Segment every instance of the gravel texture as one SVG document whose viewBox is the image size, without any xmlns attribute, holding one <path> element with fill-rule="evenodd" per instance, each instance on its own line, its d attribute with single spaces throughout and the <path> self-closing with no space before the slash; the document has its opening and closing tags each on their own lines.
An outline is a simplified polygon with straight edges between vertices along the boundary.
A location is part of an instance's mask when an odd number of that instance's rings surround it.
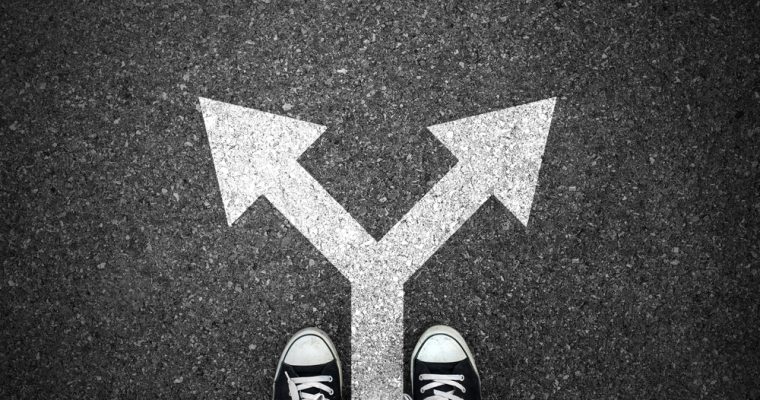
<svg viewBox="0 0 760 400">
<path fill-rule="evenodd" d="M 291 333 L 314 324 L 331 334 L 344 361 L 350 359 L 350 284 L 265 200 L 260 200 L 231 228 L 227 226 L 198 102 L 200 96 L 326 125 L 329 129 L 301 158 L 302 165 L 375 237 L 379 238 L 455 164 L 456 158 L 423 127 L 550 97 L 558 97 L 529 225 L 526 229 L 493 198 L 405 284 L 405 348 L 408 356 L 418 335 L 432 323 L 448 323 L 461 331 L 476 354 L 486 399 L 760 398 L 760 82 L 760 2 L 526 1 L 360 2 L 263 0 L 220 3 L 181 1 L 148 2 L 0 2 L 0 307 L 0 398 L 269 398 L 276 360 Z"/>
</svg>

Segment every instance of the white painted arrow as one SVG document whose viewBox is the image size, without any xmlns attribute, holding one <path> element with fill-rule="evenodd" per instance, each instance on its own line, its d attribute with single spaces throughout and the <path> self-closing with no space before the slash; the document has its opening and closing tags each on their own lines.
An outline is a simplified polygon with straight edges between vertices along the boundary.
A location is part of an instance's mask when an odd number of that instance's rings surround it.
<svg viewBox="0 0 760 400">
<path fill-rule="evenodd" d="M 212 100 L 199 98 L 228 223 L 230 227 L 256 199 L 263 195 L 319 250 L 345 275 L 349 272 L 345 270 L 346 261 L 362 247 L 374 244 L 375 240 L 345 211 L 309 173 L 298 164 L 297 159 L 325 130 L 323 126 Z"/>
<path fill-rule="evenodd" d="M 296 160 L 325 130 L 323 126 L 202 98 L 200 102 L 228 222 L 230 226 L 260 196 L 264 196 L 332 263 L 350 280 L 352 287 L 352 386 L 354 399 L 399 399 L 402 387 L 403 311 L 403 283 L 494 194 L 523 224 L 527 224 L 555 102 L 553 98 L 429 127 L 432 133 L 458 158 L 458 162 L 379 242 L 375 241 L 324 189 Z"/>
</svg>

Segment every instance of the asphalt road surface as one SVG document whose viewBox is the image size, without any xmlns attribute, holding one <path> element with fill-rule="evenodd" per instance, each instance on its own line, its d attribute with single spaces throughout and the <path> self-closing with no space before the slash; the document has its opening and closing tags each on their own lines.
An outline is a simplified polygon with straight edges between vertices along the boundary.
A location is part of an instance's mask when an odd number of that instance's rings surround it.
<svg viewBox="0 0 760 400">
<path fill-rule="evenodd" d="M 184 1 L 5 1 L 0 4 L 0 385 L 1 398 L 269 398 L 275 365 L 288 336 L 304 326 L 318 325 L 334 338 L 344 361 L 350 360 L 350 285 L 322 255 L 263 198 L 256 202 L 233 227 L 227 225 L 197 97 L 204 97 L 317 123 L 329 128 L 299 161 L 374 238 L 381 238 L 458 160 L 424 127 L 554 96 L 557 100 L 528 228 L 492 197 L 405 285 L 405 351 L 408 356 L 419 334 L 432 323 L 448 323 L 461 331 L 476 354 L 486 399 L 760 399 L 760 1 L 527 1 L 362 2 L 261 0 L 221 3 Z"/>
</svg>

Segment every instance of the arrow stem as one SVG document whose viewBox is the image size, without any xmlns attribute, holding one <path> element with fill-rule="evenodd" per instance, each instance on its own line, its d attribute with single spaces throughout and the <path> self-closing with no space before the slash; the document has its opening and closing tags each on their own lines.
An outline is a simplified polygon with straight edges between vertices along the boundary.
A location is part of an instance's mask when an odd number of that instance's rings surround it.
<svg viewBox="0 0 760 400">
<path fill-rule="evenodd" d="M 309 173 L 294 160 L 290 160 L 279 167 L 279 171 L 272 175 L 277 181 L 264 194 L 271 203 L 345 276 L 351 281 L 355 267 L 355 260 L 377 242 L 364 229 Z"/>
<path fill-rule="evenodd" d="M 357 283 L 352 284 L 351 294 L 352 324 L 351 347 L 352 398 L 374 400 L 396 400 L 402 398 L 403 352 L 403 286 L 387 285 L 379 285 L 375 282 Z"/>
<path fill-rule="evenodd" d="M 413 273 L 475 213 L 478 209 L 491 195 L 485 182 L 471 170 L 458 163 L 384 236 L 380 243 L 381 252 L 380 256 L 395 259 L 403 270 L 401 281 L 405 281 Z"/>
</svg>

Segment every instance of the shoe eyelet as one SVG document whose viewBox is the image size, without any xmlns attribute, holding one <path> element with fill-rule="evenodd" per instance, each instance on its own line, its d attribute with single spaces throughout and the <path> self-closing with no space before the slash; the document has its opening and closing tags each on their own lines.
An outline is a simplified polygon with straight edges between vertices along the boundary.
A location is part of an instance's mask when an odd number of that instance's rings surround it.
<svg viewBox="0 0 760 400">
<path fill-rule="evenodd" d="M 420 388 L 420 393 L 424 393 L 425 392 L 421 389 Z"/>
<path fill-rule="evenodd" d="M 459 378 L 460 381 L 464 381 L 465 378 L 464 375 L 460 375 Z"/>
<path fill-rule="evenodd" d="M 334 394 L 334 390 L 331 389 L 329 393 L 329 395 L 333 396 L 332 395 Z"/>
<path fill-rule="evenodd" d="M 418 377 L 419 381 L 423 381 L 422 377 L 421 376 L 421 375 Z"/>
<path fill-rule="evenodd" d="M 462 393 L 466 393 L 467 392 L 466 388 L 463 388 L 462 391 Z"/>
<path fill-rule="evenodd" d="M 331 376 L 329 376 L 329 378 L 328 382 L 333 382 L 333 377 Z"/>
</svg>

